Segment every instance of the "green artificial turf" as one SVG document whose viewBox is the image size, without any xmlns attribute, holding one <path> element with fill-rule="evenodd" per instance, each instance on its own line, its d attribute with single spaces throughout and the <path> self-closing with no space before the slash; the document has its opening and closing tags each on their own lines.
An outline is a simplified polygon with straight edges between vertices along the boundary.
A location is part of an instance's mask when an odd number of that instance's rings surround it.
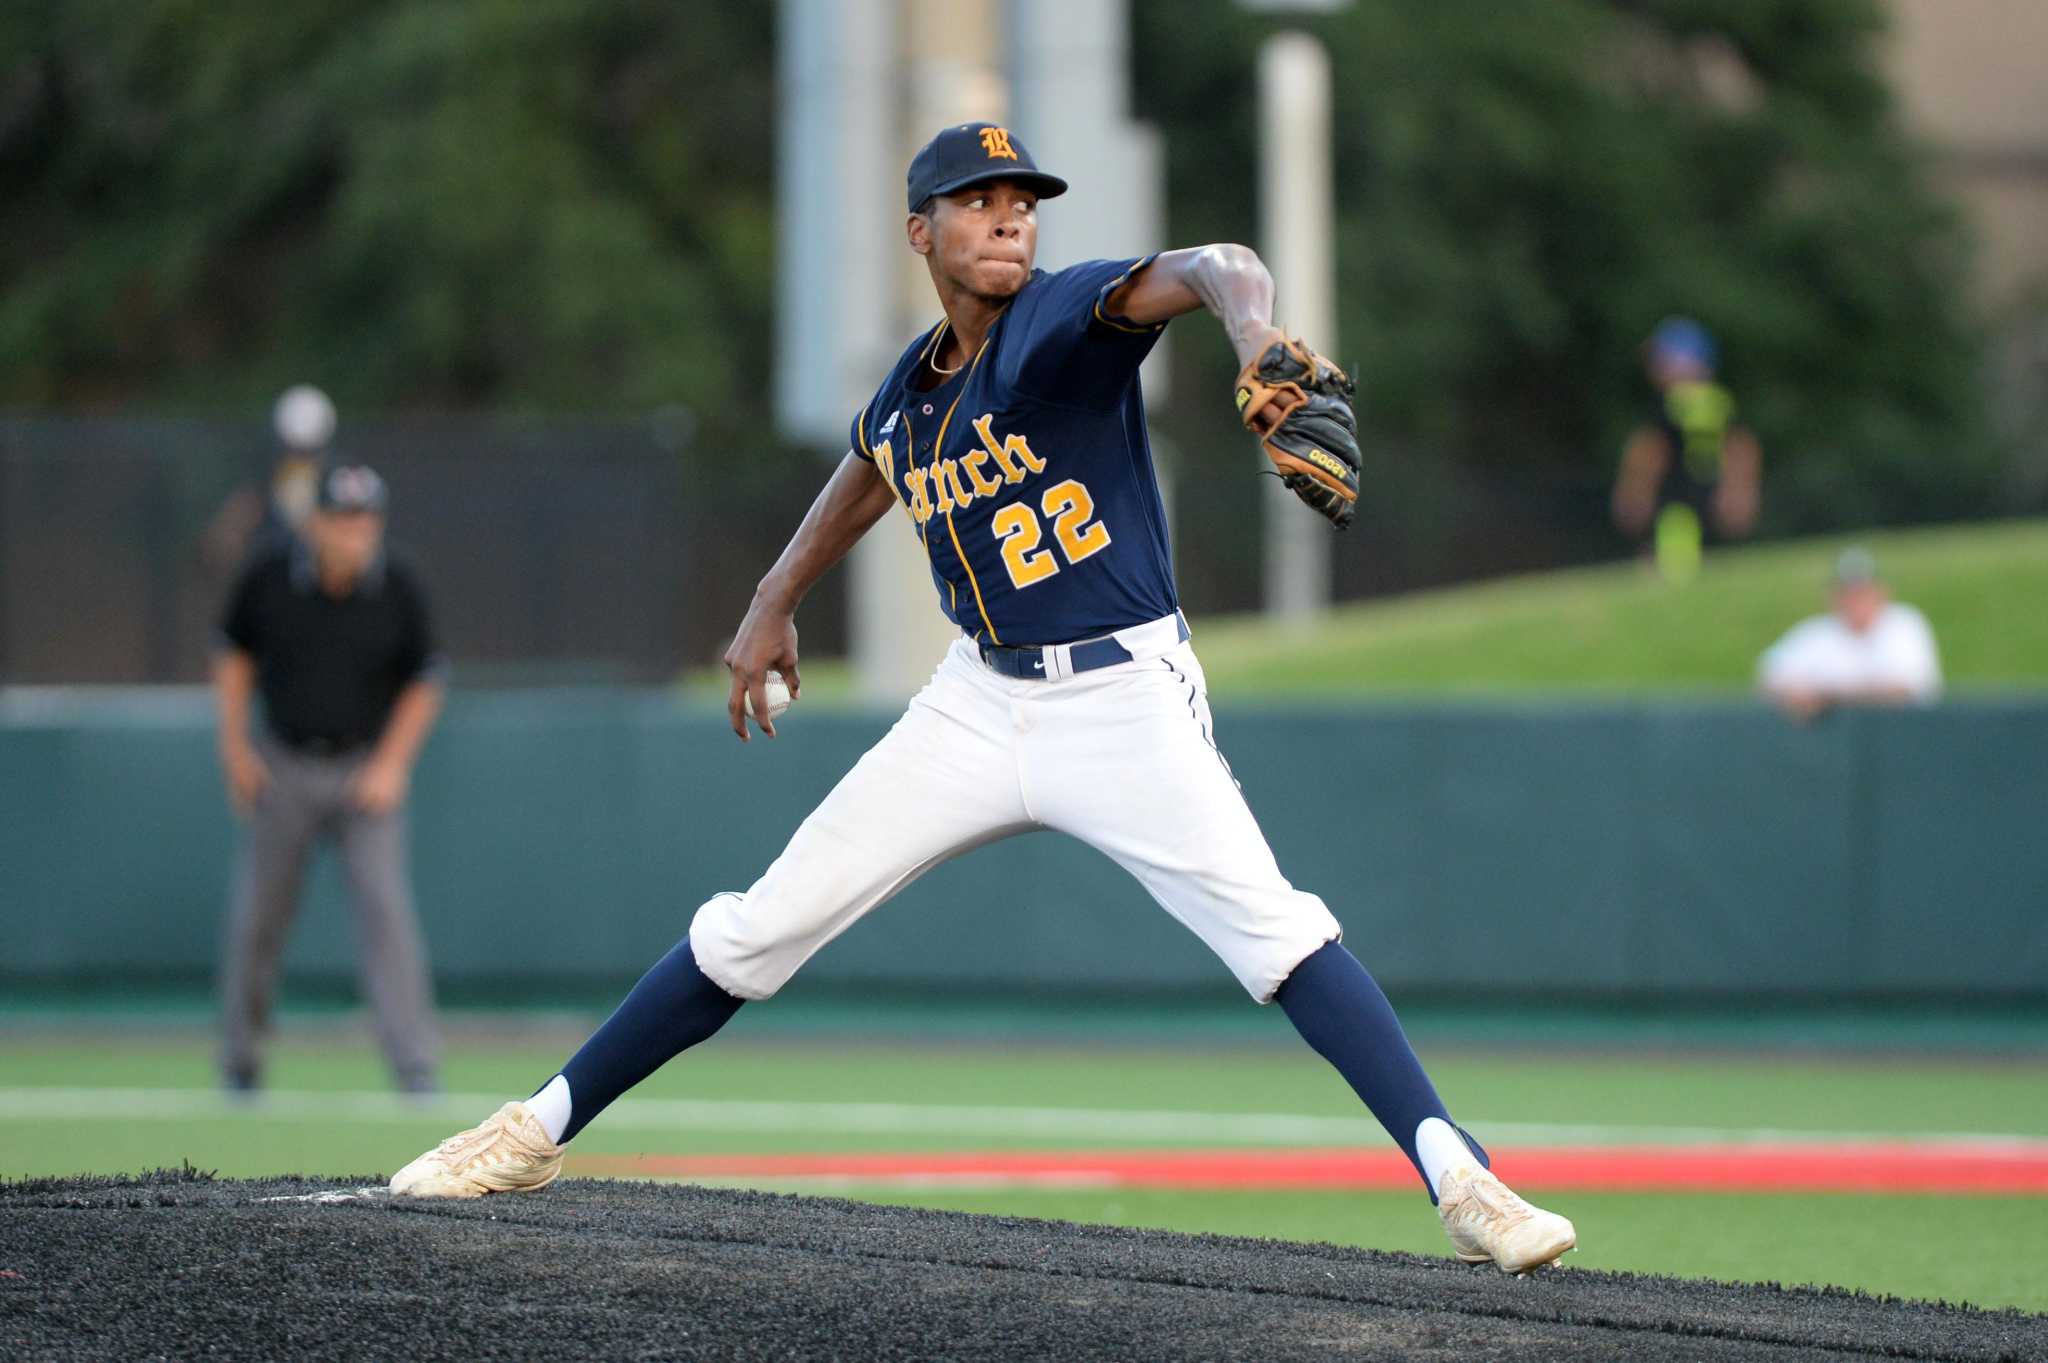
<svg viewBox="0 0 2048 1363">
<path fill-rule="evenodd" d="M 1867 1133 L 1977 1132 L 2048 1138 L 2048 1067 L 2040 1059 L 1722 1056 L 1441 1052 L 1424 1047 L 1425 1060 L 1444 1099 L 1465 1122 Z M 634 1097 L 732 1100 L 1358 1116 L 1357 1100 L 1324 1061 L 1293 1041 L 1215 1049 L 1162 1047 L 845 1045 L 750 1039 L 731 1036 L 679 1059 L 634 1091 Z M 207 1043 L 197 1038 L 113 1044 L 46 1038 L 0 1055 L 0 1086 L 210 1089 L 214 1078 Z M 451 1048 L 444 1084 L 452 1092 L 523 1096 L 553 1073 L 576 1039 L 565 1034 L 561 1044 L 464 1040 Z M 291 1044 L 278 1048 L 268 1076 L 272 1087 L 290 1092 L 380 1091 L 386 1080 L 376 1054 L 363 1045 Z M 1052 1144 L 936 1129 L 869 1140 L 860 1131 L 789 1131 L 787 1149 L 926 1149 Z M 713 1133 L 696 1149 L 746 1149 Z M 15 1153 L 8 1143 L 16 1122 L 0 1123 L 0 1152 Z M 1139 1144 L 1176 1144 L 1147 1134 Z M 637 1134 L 624 1148 L 647 1148 Z M 231 1173 L 279 1172 L 236 1167 Z"/>
<path fill-rule="evenodd" d="M 1564 1266 L 1791 1285 L 1844 1286 L 1871 1293 L 2048 1312 L 2048 1279 L 2040 1272 L 2048 1237 L 2042 1226 L 2044 1199 L 1983 1196 L 1561 1192 L 1540 1198 L 1544 1205 L 1574 1218 L 1581 1246 L 1563 1259 Z M 866 1200 L 941 1209 L 1258 1237 L 1283 1237 L 1429 1255 L 1446 1254 L 1444 1238 L 1426 1199 L 1390 1192 L 1187 1192 L 1123 1189 L 1099 1192 L 872 1192 Z"/>
</svg>

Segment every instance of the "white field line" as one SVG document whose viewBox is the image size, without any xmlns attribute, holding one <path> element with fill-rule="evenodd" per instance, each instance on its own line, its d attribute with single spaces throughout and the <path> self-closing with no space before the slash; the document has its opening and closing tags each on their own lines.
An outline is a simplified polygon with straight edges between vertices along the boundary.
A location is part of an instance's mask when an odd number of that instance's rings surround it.
<svg viewBox="0 0 2048 1363">
<path fill-rule="evenodd" d="M 921 1104 L 628 1098 L 615 1104 L 601 1118 L 607 1130 L 899 1135 L 964 1135 L 1160 1143 L 1168 1145 L 1335 1146 L 1384 1143 L 1387 1138 L 1372 1118 L 1290 1114 Z M 276 1122 L 371 1124 L 471 1123 L 503 1103 L 503 1094 L 446 1094 L 419 1100 L 381 1091 L 268 1091 L 252 1098 L 233 1098 L 213 1090 L 181 1088 L 0 1087 L 0 1121 L 262 1120 Z M 1486 1141 L 1507 1146 L 1607 1145 L 1779 1145 L 1861 1143 L 1933 1144 L 2030 1153 L 2048 1150 L 2048 1137 L 1998 1133 L 1829 1131 L 1675 1125 L 1558 1124 L 1472 1119 L 1465 1123 Z"/>
</svg>

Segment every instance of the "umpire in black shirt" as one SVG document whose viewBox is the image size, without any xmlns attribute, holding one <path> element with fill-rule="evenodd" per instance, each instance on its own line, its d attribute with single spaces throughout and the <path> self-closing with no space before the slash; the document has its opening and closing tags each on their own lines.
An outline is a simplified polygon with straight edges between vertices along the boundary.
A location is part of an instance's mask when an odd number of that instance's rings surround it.
<svg viewBox="0 0 2048 1363">
<path fill-rule="evenodd" d="M 339 848 L 357 923 L 362 985 L 397 1082 L 407 1092 L 435 1089 L 438 1045 L 429 980 L 409 883 L 403 810 L 413 762 L 440 710 L 442 686 L 425 603 L 413 575 L 382 553 L 386 488 L 372 469 L 345 465 L 323 471 L 304 539 L 251 562 L 230 596 L 213 676 L 220 723 L 220 754 L 230 798 L 246 824 L 231 896 L 221 977 L 223 1082 L 233 1091 L 260 1087 L 260 1045 L 271 1011 L 279 960 L 312 849 L 325 836 Z M 262 698 L 263 732 L 251 737 L 250 698 Z"/>
</svg>

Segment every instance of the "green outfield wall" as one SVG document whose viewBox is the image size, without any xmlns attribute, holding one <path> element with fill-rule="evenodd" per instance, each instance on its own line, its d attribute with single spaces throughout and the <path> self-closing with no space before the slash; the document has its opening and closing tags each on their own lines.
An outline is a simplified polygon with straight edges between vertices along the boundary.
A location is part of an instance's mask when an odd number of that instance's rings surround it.
<svg viewBox="0 0 2048 1363">
<path fill-rule="evenodd" d="M 1974 700 L 1925 712 L 1842 714 L 1800 729 L 1747 702 L 1523 703 L 1221 709 L 1218 735 L 1291 880 L 1328 900 L 1353 948 L 1391 989 L 1475 993 L 2048 997 L 2048 702 Z M 458 694 L 420 765 L 413 808 L 416 879 L 437 975 L 450 984 L 550 979 L 584 985 L 628 979 L 681 935 L 695 906 L 716 890 L 742 889 L 892 716 L 815 709 L 792 717 L 779 741 L 738 745 L 716 712 L 676 705 L 666 694 L 581 692 Z M 97 982 L 206 973 L 213 959 L 235 828 L 220 794 L 205 695 L 189 691 L 90 693 L 0 692 L 0 979 Z M 1186 987 L 1227 983 L 1221 968 L 1106 858 L 1056 834 L 1013 838 L 938 869 L 819 954 L 802 982 Z M 287 960 L 295 976 L 348 975 L 354 967 L 348 924 L 331 865 L 320 866 Z M 1171 798 L 1138 780 L 1133 799 Z"/>
</svg>

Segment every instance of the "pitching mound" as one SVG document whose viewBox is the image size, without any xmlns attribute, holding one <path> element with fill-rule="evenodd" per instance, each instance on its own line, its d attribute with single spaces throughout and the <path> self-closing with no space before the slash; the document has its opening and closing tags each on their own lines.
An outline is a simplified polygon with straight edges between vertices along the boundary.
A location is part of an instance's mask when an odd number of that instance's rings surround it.
<svg viewBox="0 0 2048 1363">
<path fill-rule="evenodd" d="M 375 1178 L 236 1182 L 170 1173 L 139 1179 L 34 1180 L 0 1187 L 0 1357 L 26 1359 L 623 1359 L 1123 1359 L 1791 1360 L 1868 1358 L 2029 1361 L 2048 1358 L 2048 1317 L 1825 1292 L 1734 1286 L 1565 1269 L 1521 1279 L 1441 1260 L 1336 1248 L 886 1208 L 841 1201 L 638 1183 L 566 1180 L 544 1195 L 455 1203 L 403 1203 L 361 1188 Z"/>
</svg>

